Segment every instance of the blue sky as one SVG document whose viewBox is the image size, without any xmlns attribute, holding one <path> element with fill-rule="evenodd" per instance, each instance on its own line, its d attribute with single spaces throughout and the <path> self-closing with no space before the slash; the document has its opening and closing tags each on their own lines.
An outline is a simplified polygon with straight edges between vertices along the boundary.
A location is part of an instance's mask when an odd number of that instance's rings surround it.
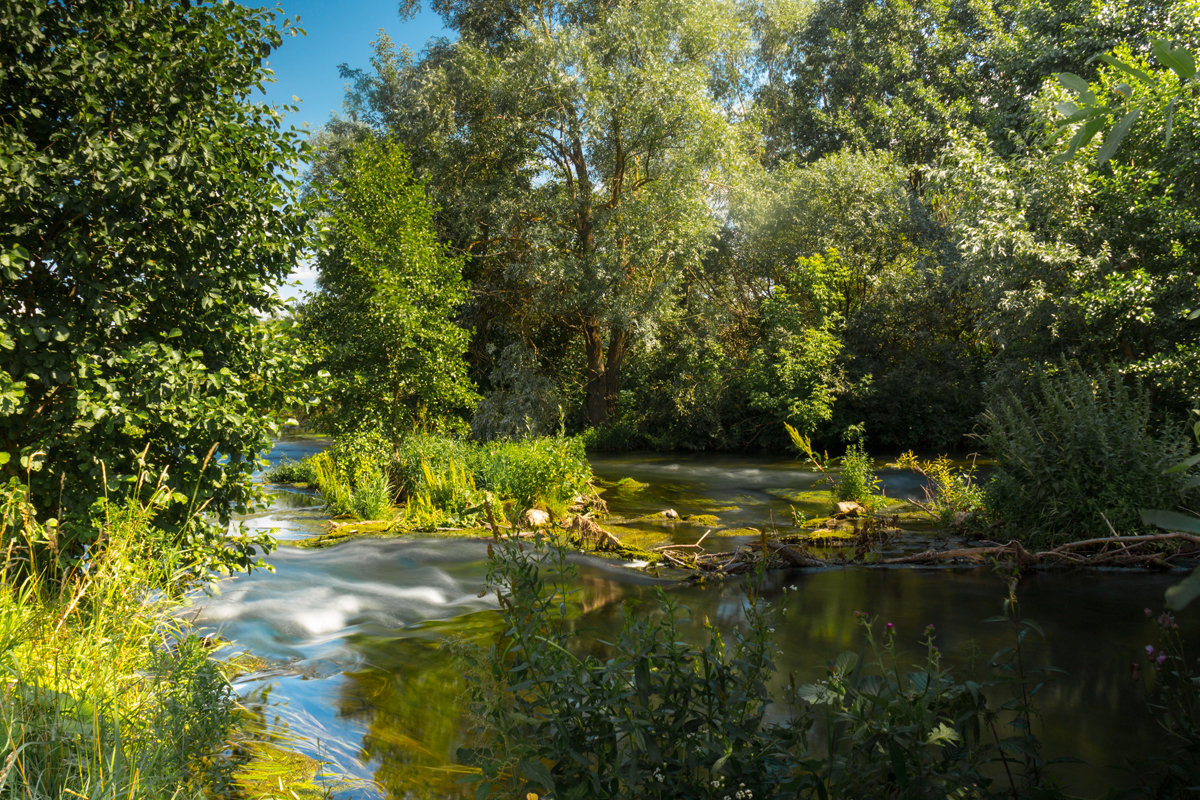
<svg viewBox="0 0 1200 800">
<path fill-rule="evenodd" d="M 447 34 L 438 15 L 424 9 L 413 19 L 400 21 L 398 0 L 277 0 L 285 16 L 293 20 L 299 15 L 299 27 L 307 31 L 305 36 L 285 37 L 282 47 L 272 53 L 267 65 L 275 72 L 276 83 L 267 86 L 267 100 L 279 104 L 292 104 L 292 96 L 301 98 L 300 111 L 288 119 L 299 128 L 305 121 L 313 131 L 328 121 L 332 113 L 341 110 L 346 82 L 338 76 L 338 64 L 345 63 L 352 67 L 368 67 L 372 42 L 382 28 L 399 44 L 404 44 L 418 54 L 430 37 Z"/>
<path fill-rule="evenodd" d="M 299 15 L 298 27 L 306 31 L 305 36 L 285 37 L 282 46 L 271 55 L 267 64 L 275 74 L 276 83 L 266 85 L 266 100 L 277 105 L 294 105 L 293 96 L 300 98 L 299 111 L 288 116 L 285 123 L 315 131 L 327 122 L 334 112 L 341 113 L 346 83 L 339 75 L 338 65 L 344 63 L 352 67 L 368 67 L 372 44 L 381 28 L 399 45 L 405 45 L 418 54 L 429 38 L 447 34 L 436 14 L 424 9 L 413 19 L 402 21 L 399 16 L 399 0 L 277 0 L 284 16 L 293 20 Z M 292 283 L 280 288 L 280 296 L 294 298 L 314 288 L 315 272 L 311 265 L 302 264 L 292 273 Z"/>
</svg>

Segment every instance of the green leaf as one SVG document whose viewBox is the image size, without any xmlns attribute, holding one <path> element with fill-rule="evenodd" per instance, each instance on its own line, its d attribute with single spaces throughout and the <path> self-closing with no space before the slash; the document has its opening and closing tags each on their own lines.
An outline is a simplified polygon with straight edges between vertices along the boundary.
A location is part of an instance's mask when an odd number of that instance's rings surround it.
<svg viewBox="0 0 1200 800">
<path fill-rule="evenodd" d="M 1065 73 L 1057 73 L 1055 76 L 1064 87 L 1081 95 L 1089 91 L 1089 87 L 1088 82 L 1079 76 L 1072 73 L 1063 72 Z"/>
<path fill-rule="evenodd" d="M 1107 64 L 1134 78 L 1145 85 L 1152 85 L 1156 82 L 1149 74 L 1126 63 L 1108 54 L 1101 54 L 1097 58 Z"/>
<path fill-rule="evenodd" d="M 1174 72 L 1184 81 L 1190 80 L 1196 73 L 1195 57 L 1187 48 L 1180 46 L 1172 46 L 1168 40 L 1155 37 L 1152 41 L 1153 50 L 1160 63 Z"/>
<path fill-rule="evenodd" d="M 1106 138 L 1097 155 L 1097 164 L 1102 165 L 1110 159 L 1127 136 L 1132 126 L 1140 116 L 1142 109 L 1134 109 L 1129 112 L 1115 125 Z"/>
<path fill-rule="evenodd" d="M 1168 588 L 1165 594 L 1165 603 L 1168 608 L 1175 611 L 1181 611 L 1200 595 L 1200 567 L 1196 567 L 1190 575 L 1180 582 Z"/>
<path fill-rule="evenodd" d="M 1140 515 L 1143 522 L 1171 531 L 1200 534 L 1200 517 L 1186 515 L 1176 512 L 1164 510 L 1143 510 Z"/>
<path fill-rule="evenodd" d="M 551 774 L 541 761 L 534 759 L 525 759 L 518 763 L 517 770 L 523 777 L 544 788 L 547 792 L 554 792 L 555 784 Z"/>
<path fill-rule="evenodd" d="M 1070 142 L 1066 152 L 1054 158 L 1060 163 L 1067 161 L 1074 157 L 1079 148 L 1087 145 L 1102 128 L 1105 120 L 1099 115 L 1091 119 L 1080 128 Z"/>
<path fill-rule="evenodd" d="M 1164 470 L 1164 474 L 1176 474 L 1185 472 L 1191 467 L 1200 464 L 1200 453 L 1197 453 L 1192 456 Z"/>
</svg>

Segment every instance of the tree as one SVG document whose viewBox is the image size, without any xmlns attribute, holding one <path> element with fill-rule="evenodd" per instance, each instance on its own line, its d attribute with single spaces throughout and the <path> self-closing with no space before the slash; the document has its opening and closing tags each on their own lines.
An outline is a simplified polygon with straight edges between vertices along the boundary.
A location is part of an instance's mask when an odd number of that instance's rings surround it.
<svg viewBox="0 0 1200 800">
<path fill-rule="evenodd" d="M 414 180 L 403 148 L 391 142 L 367 142 L 345 154 L 338 179 L 325 190 L 323 224 L 327 232 L 317 257 L 318 291 L 303 309 L 302 320 L 306 332 L 318 343 L 320 355 L 313 366 L 330 372 L 330 407 L 324 416 L 334 432 L 348 432 L 374 426 L 395 438 L 423 418 L 451 428 L 474 403 L 474 393 L 466 374 L 467 332 L 453 321 L 468 292 L 461 276 L 461 259 L 448 255 L 432 229 L 433 208 L 427 202 L 422 184 Z"/>
<path fill-rule="evenodd" d="M 443 210 L 439 226 L 446 239 L 467 254 L 481 336 L 502 326 L 509 337 L 531 341 L 566 329 L 581 352 L 584 423 L 601 425 L 616 407 L 625 357 L 633 340 L 651 330 L 665 309 L 683 266 L 698 261 L 716 228 L 714 190 L 739 143 L 737 125 L 711 89 L 714 73 L 743 41 L 735 4 L 671 0 L 606 2 L 563 0 L 503 6 L 457 2 L 437 6 L 460 35 L 459 41 L 434 47 L 419 64 L 394 53 L 376 52 L 374 75 L 358 75 L 356 97 L 368 103 L 361 120 L 386 129 L 423 152 L 420 166 Z M 411 126 L 400 121 L 409 113 L 420 116 Z"/>
<path fill-rule="evenodd" d="M 128 495 L 144 473 L 153 482 L 162 475 L 178 501 L 160 522 L 183 519 L 195 498 L 223 521 L 254 498 L 250 476 L 276 428 L 272 413 L 297 399 L 288 391 L 294 360 L 281 345 L 282 328 L 264 319 L 282 307 L 273 290 L 296 263 L 304 229 L 301 210 L 293 201 L 296 162 L 306 153 L 298 132 L 281 130 L 279 110 L 248 100 L 269 74 L 262 59 L 283 41 L 274 13 L 233 3 L 105 0 L 83 3 L 28 0 L 0 6 L 0 324 L 3 376 L 0 380 L 2 478 L 28 480 L 38 507 L 46 516 L 83 517 L 96 497 Z"/>
<path fill-rule="evenodd" d="M 992 63 L 984 57 L 987 42 L 998 32 L 999 20 L 991 4 L 974 0 L 820 0 L 789 38 L 789 47 L 781 68 L 759 89 L 758 104 L 769 112 L 769 148 L 773 157 L 814 160 L 843 148 L 891 150 L 906 164 L 924 164 L 935 156 L 952 130 L 986 124 L 987 111 L 980 99 L 994 79 Z"/>
</svg>

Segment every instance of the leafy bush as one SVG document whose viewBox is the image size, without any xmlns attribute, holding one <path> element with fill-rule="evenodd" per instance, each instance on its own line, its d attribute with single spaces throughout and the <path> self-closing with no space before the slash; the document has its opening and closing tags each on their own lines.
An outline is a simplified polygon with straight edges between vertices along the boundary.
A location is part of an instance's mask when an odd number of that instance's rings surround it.
<svg viewBox="0 0 1200 800">
<path fill-rule="evenodd" d="M 986 701 L 977 684 L 956 681 L 942 664 L 931 625 L 924 633 L 925 663 L 906 673 L 900 666 L 894 626 L 886 625 L 882 643 L 876 639 L 874 624 L 862 613 L 858 614 L 865 641 L 863 653 L 844 652 L 829 666 L 827 678 L 798 688 L 798 697 L 808 704 L 801 712 L 810 725 L 816 719 L 824 736 L 824 757 L 808 762 L 812 773 L 803 783 L 823 797 L 894 797 L 913 798 L 982 797 L 988 794 L 966 788 L 988 785 L 981 769 L 990 754 L 981 737 L 980 720 L 986 712 Z"/>
<path fill-rule="evenodd" d="M 1093 377 L 1075 365 L 1065 365 L 1057 373 L 1041 375 L 1029 397 L 1021 399 L 1011 393 L 989 404 L 984 442 L 999 464 L 986 488 L 987 508 L 1011 535 L 1037 547 L 1049 547 L 1073 540 L 1108 535 L 1111 527 L 1120 533 L 1143 528 L 1138 509 L 1175 507 L 1187 497 L 1194 470 L 1164 471 L 1187 455 L 1187 442 L 1174 427 L 1153 425 L 1149 396 L 1142 388 L 1126 384 L 1115 370 Z"/>
<path fill-rule="evenodd" d="M 851 501 L 856 502 L 868 508 L 877 507 L 884 502 L 880 480 L 873 471 L 873 462 L 861 442 L 857 441 L 847 445 L 845 454 L 839 462 L 839 472 L 832 480 L 835 497 L 840 501 Z"/>
<path fill-rule="evenodd" d="M 459 755 L 479 768 L 477 797 L 550 796 L 561 798 L 677 797 L 750 800 L 783 797 L 802 799 L 1056 797 L 1041 771 L 1040 746 L 1031 729 L 1033 682 L 1045 677 L 1022 664 L 1022 642 L 1035 625 L 1012 618 L 1016 641 L 988 661 L 1001 670 L 1001 679 L 984 684 L 956 679 L 943 665 L 930 627 L 923 634 L 924 657 L 913 667 L 902 666 L 894 628 L 888 624 L 881 642 L 866 615 L 858 615 L 866 644 L 860 652 L 839 655 L 825 678 L 794 691 L 796 717 L 787 726 L 766 722 L 767 682 L 774 670 L 771 617 L 750 592 L 746 628 L 729 647 L 710 628 L 706 644 L 681 642 L 683 610 L 660 593 L 657 614 L 628 612 L 623 629 L 602 656 L 580 653 L 570 569 L 561 550 L 509 540 L 493 547 L 488 586 L 499 596 L 505 628 L 488 651 L 461 647 L 471 681 L 470 700 L 482 734 L 482 744 Z M 1004 785 L 994 787 L 989 762 L 1003 762 Z M 1016 733 L 1002 737 L 999 723 L 1008 722 Z M 1008 686 L 1010 699 L 991 706 Z"/>
<path fill-rule="evenodd" d="M 751 603 L 749 631 L 728 648 L 713 630 L 704 646 L 680 642 L 680 609 L 660 593 L 658 615 L 629 614 L 609 659 L 573 653 L 573 592 L 564 579 L 547 587 L 542 572 L 547 565 L 561 579 L 567 570 L 561 552 L 507 542 L 496 546 L 489 574 L 489 587 L 499 592 L 506 628 L 489 653 L 468 653 L 474 678 L 470 700 L 490 735 L 487 746 L 468 754 L 482 768 L 480 793 L 513 798 L 531 792 L 563 798 L 689 797 L 693 798 L 770 797 L 790 766 L 782 745 L 788 737 L 762 722 L 768 699 L 766 682 L 773 668 L 766 617 Z"/>
<path fill-rule="evenodd" d="M 521 508 L 529 508 L 541 505 L 557 513 L 563 513 L 575 496 L 587 492 L 592 475 L 582 440 L 553 437 L 540 437 L 522 441 L 486 443 L 478 455 L 478 472 L 481 484 L 499 497 L 515 499 Z"/>
<path fill-rule="evenodd" d="M 517 511 L 539 506 L 561 513 L 575 496 L 588 491 L 592 475 L 581 438 L 537 437 L 519 441 L 496 441 L 480 444 L 449 437 L 413 432 L 397 444 L 391 462 L 392 480 L 406 497 L 409 505 L 406 516 L 420 527 L 432 527 L 448 522 L 455 524 L 471 524 L 480 512 L 487 491 L 502 505 L 511 500 Z"/>
<path fill-rule="evenodd" d="M 315 481 L 330 512 L 336 516 L 353 516 L 363 519 L 383 519 L 391 516 L 393 495 L 388 477 L 389 447 L 382 437 L 376 432 L 362 432 L 338 438 L 331 448 L 308 459 L 313 468 Z"/>
</svg>

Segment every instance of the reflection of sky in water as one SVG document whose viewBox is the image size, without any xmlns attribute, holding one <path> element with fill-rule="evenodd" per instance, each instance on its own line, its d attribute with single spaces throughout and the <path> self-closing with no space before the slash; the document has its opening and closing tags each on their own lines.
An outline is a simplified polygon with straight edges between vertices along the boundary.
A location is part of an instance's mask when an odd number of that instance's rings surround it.
<svg viewBox="0 0 1200 800">
<path fill-rule="evenodd" d="M 235 647 L 266 659 L 266 666 L 237 682 L 248 703 L 305 740 L 304 751 L 330 760 L 343 773 L 375 783 L 337 793 L 340 797 L 471 796 L 428 769 L 450 762 L 457 747 L 470 739 L 474 726 L 463 713 L 462 670 L 442 645 L 453 636 L 483 641 L 496 630 L 495 597 L 479 597 L 486 574 L 485 542 L 459 539 L 363 539 L 313 551 L 284 544 L 269 559 L 276 569 L 223 581 L 219 595 L 199 603 L 198 622 L 232 639 Z M 1154 750 L 1159 736 L 1129 675 L 1129 663 L 1145 659 L 1142 648 L 1153 640 L 1152 624 L 1142 615 L 1142 607 L 1160 608 L 1164 588 L 1179 577 L 1122 571 L 1036 574 L 1020 584 L 1021 612 L 1045 626 L 1048 640 L 1029 643 L 1028 665 L 1052 664 L 1068 672 L 1042 692 L 1042 733 L 1049 757 L 1070 754 L 1088 759 L 1087 767 L 1064 767 L 1060 774 L 1087 795 L 1124 781 L 1113 768 L 1122 758 Z M 895 624 L 909 664 L 919 659 L 917 642 L 927 623 L 936 625 L 939 644 L 958 673 L 985 665 L 992 652 L 1011 641 L 1011 631 L 982 620 L 1000 613 L 1004 581 L 986 569 L 848 569 L 771 573 L 761 594 L 780 615 L 774 623 L 780 652 L 774 690 L 780 694 L 791 672 L 802 682 L 818 679 L 830 658 L 861 643 L 853 613 L 861 609 Z M 744 622 L 746 587 L 742 579 L 700 586 L 680 585 L 593 558 L 577 558 L 583 615 L 574 622 L 582 646 L 600 655 L 628 610 L 654 614 L 656 590 L 663 586 L 690 614 L 685 636 L 700 636 L 705 619 L 727 633 Z M 779 501 L 765 490 L 805 488 L 816 478 L 793 462 L 700 457 L 635 459 L 597 458 L 596 472 L 609 480 L 626 476 L 651 484 L 652 505 L 667 497 L 681 514 L 702 512 L 683 501 L 706 497 L 718 505 L 743 498 L 745 519 L 763 519 L 763 505 Z M 280 527 L 283 537 L 299 538 L 320 530 L 323 519 L 308 494 L 282 497 L 248 524 Z M 886 475 L 890 495 L 920 489 L 916 482 Z"/>
</svg>

